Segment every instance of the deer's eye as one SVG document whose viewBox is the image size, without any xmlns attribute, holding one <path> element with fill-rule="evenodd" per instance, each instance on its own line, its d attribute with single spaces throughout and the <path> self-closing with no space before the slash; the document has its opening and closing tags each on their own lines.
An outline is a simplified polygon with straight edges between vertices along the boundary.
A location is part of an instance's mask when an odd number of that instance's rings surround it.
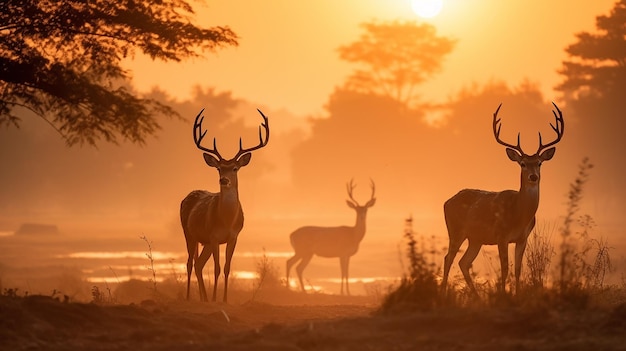
<svg viewBox="0 0 626 351">
<path fill-rule="evenodd" d="M 522 168 L 526 168 L 526 164 L 523 162 L 521 162 L 520 165 Z"/>
<path fill-rule="evenodd" d="M 240 169 L 238 167 L 234 167 L 233 170 L 235 172 L 236 172 Z"/>
</svg>

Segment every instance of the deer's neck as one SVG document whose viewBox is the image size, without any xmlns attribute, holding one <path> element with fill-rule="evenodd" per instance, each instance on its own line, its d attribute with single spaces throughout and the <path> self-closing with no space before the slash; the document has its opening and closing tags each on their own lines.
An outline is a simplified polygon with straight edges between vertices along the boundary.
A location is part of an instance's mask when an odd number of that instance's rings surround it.
<svg viewBox="0 0 626 351">
<path fill-rule="evenodd" d="M 218 212 L 220 213 L 220 217 L 227 223 L 234 221 L 239 213 L 240 209 L 240 205 L 237 187 L 228 187 L 230 188 L 223 187 L 220 192 L 219 196 L 218 207 Z"/>
<path fill-rule="evenodd" d="M 355 223 L 354 230 L 354 235 L 356 240 L 360 242 L 363 238 L 365 234 L 366 230 L 366 216 L 364 215 L 358 215 L 357 213 L 356 225 Z"/>
<path fill-rule="evenodd" d="M 517 198 L 516 206 L 518 211 L 522 214 L 525 219 L 530 219 L 535 216 L 539 203 L 539 182 L 532 184 L 522 181 L 519 192 Z"/>
</svg>

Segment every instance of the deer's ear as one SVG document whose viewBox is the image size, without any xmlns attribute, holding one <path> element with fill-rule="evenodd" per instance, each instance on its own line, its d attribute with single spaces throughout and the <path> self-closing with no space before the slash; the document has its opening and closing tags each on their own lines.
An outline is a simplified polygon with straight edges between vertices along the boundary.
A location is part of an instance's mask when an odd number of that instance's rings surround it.
<svg viewBox="0 0 626 351">
<path fill-rule="evenodd" d="M 219 167 L 219 160 L 212 155 L 207 153 L 205 153 L 203 154 L 206 164 L 212 167 L 217 168 Z"/>
<path fill-rule="evenodd" d="M 251 153 L 247 153 L 243 155 L 242 155 L 237 161 L 238 166 L 241 167 L 248 165 L 251 159 Z"/>
<path fill-rule="evenodd" d="M 351 208 L 356 209 L 356 205 L 351 201 L 350 200 L 346 200 L 347 205 Z"/>
<path fill-rule="evenodd" d="M 551 147 L 553 148 L 550 148 L 541 153 L 539 157 L 541 159 L 539 160 L 546 161 L 552 159 L 554 155 L 556 150 L 555 147 Z"/>
<path fill-rule="evenodd" d="M 373 198 L 367 202 L 365 206 L 366 207 L 370 207 L 374 206 L 375 202 L 376 204 L 376 200 L 377 199 Z"/>
<path fill-rule="evenodd" d="M 518 152 L 513 149 L 509 148 L 506 148 L 506 152 L 509 159 L 515 162 L 519 162 L 521 160 L 521 156 Z"/>
</svg>

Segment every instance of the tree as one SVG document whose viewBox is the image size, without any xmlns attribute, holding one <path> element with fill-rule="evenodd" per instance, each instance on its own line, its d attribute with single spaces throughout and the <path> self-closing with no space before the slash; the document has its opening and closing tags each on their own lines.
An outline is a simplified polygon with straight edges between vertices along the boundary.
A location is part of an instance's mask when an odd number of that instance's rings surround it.
<svg viewBox="0 0 626 351">
<path fill-rule="evenodd" d="M 366 69 L 357 69 L 348 79 L 346 85 L 348 89 L 366 93 L 373 93 L 390 97 L 406 105 L 417 102 L 418 95 L 414 88 L 425 81 L 440 70 L 443 57 L 451 52 L 455 44 L 455 40 L 437 36 L 435 27 L 429 24 L 418 24 L 414 21 L 402 22 L 395 21 L 388 23 L 379 23 L 373 22 L 361 24 L 365 31 L 357 42 L 338 48 L 341 59 L 354 63 L 360 63 Z"/>
<path fill-rule="evenodd" d="M 626 164 L 620 161 L 622 152 L 626 147 L 626 140 L 623 132 L 626 127 L 626 119 L 623 112 L 626 108 L 625 92 L 626 87 L 626 14 L 626 0 L 618 0 L 608 15 L 596 16 L 596 31 L 577 33 L 575 42 L 564 49 L 569 56 L 563 63 L 562 68 L 558 71 L 565 79 L 555 88 L 563 93 L 565 112 L 575 124 L 571 123 L 570 138 L 577 141 L 578 151 L 577 158 L 589 157 L 596 166 L 594 174 L 602 181 L 590 183 L 590 200 L 604 204 L 602 215 L 615 214 L 621 215 L 626 204 L 626 189 L 623 185 L 623 180 L 626 175 Z"/>
<path fill-rule="evenodd" d="M 609 15 L 597 16 L 596 21 L 597 33 L 584 32 L 577 34 L 577 42 L 568 46 L 565 50 L 570 57 L 563 62 L 563 67 L 558 71 L 566 79 L 555 88 L 563 92 L 566 102 L 574 107 L 594 106 L 593 110 L 597 111 L 596 107 L 607 106 L 609 111 L 621 111 L 624 106 L 623 94 L 626 89 L 626 25 L 626 0 L 622 0 L 617 2 Z"/>
<path fill-rule="evenodd" d="M 173 109 L 155 100 L 139 97 L 127 87 L 129 72 L 121 68 L 121 60 L 132 55 L 138 50 L 152 58 L 167 61 L 176 61 L 199 56 L 204 52 L 230 45 L 237 45 L 237 35 L 227 27 L 200 28 L 192 23 L 193 9 L 186 0 L 155 1 L 139 0 L 64 0 L 60 1 L 22 0 L 5 0 L 0 3 L 0 126 L 20 126 L 20 108 L 29 110 L 44 119 L 59 132 L 69 145 L 86 143 L 92 145 L 101 140 L 117 143 L 119 139 L 141 144 L 160 127 L 156 119 L 156 114 L 178 115 Z"/>
</svg>

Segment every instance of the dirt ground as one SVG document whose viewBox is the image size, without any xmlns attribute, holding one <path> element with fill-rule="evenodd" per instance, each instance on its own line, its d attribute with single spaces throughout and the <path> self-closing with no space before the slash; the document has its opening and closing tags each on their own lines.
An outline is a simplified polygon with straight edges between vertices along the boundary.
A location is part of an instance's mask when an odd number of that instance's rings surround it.
<svg viewBox="0 0 626 351">
<path fill-rule="evenodd" d="M 518 307 L 480 309 L 474 308 L 439 309 L 432 311 L 400 311 L 392 313 L 380 313 L 377 306 L 366 298 L 325 295 L 304 295 L 300 301 L 292 299 L 283 303 L 248 302 L 241 304 L 203 303 L 196 301 L 160 301 L 148 300 L 132 304 L 101 304 L 64 302 L 60 299 L 37 295 L 22 297 L 0 296 L 0 350 L 298 350 L 626 350 L 626 304 L 603 309 L 565 310 L 534 308 L 531 312 Z"/>
</svg>

